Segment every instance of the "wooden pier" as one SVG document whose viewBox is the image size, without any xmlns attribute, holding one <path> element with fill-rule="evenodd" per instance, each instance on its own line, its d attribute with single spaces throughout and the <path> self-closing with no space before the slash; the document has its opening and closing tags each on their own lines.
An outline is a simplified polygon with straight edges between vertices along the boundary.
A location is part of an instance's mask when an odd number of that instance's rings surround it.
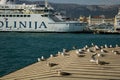
<svg viewBox="0 0 120 80">
<path fill-rule="evenodd" d="M 24 68 L 12 73 L 7 75 L 0 78 L 0 80 L 120 80 L 120 47 L 109 48 L 95 49 L 92 47 L 90 48 L 86 48 L 83 50 L 80 51 L 83 51 L 78 53 L 76 52 L 80 50 L 73 50 L 72 50 L 68 52 L 62 53 L 58 53 L 57 55 L 53 56 L 51 54 L 51 57 L 47 59 L 42 60 Z M 94 56 L 95 60 L 91 62 L 92 57 L 96 52 L 96 56 Z"/>
</svg>

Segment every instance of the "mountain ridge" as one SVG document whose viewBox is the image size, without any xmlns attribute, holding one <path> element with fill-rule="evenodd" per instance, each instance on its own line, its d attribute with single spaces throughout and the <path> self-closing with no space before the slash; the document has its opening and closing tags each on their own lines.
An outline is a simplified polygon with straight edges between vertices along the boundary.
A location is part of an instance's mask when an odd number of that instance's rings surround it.
<svg viewBox="0 0 120 80">
<path fill-rule="evenodd" d="M 113 18 L 118 12 L 118 8 L 120 8 L 120 5 L 83 5 L 75 4 L 71 4 L 63 3 L 65 4 L 59 3 L 50 3 L 52 2 L 48 3 L 57 11 L 63 13 L 65 16 L 73 18 L 78 18 L 80 15 L 85 16 L 90 16 L 88 15 L 95 16 L 104 15 L 108 18 Z M 34 4 L 44 4 L 44 1 L 25 1 L 23 0 L 18 3 Z"/>
</svg>

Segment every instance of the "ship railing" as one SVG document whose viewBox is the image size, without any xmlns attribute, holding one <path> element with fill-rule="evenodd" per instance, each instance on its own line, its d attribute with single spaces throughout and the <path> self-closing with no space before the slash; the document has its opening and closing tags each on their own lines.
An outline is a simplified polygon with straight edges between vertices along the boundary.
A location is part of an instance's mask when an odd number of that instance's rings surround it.
<svg viewBox="0 0 120 80">
<path fill-rule="evenodd" d="M 31 8 L 35 8 L 37 6 L 35 5 L 0 5 L 0 9 L 20 9 Z"/>
<path fill-rule="evenodd" d="M 45 8 L 46 7 L 36 7 L 36 5 L 26 5 L 22 4 L 24 5 L 0 5 L 0 9 L 31 9 L 40 10 L 44 10 Z M 53 10 L 55 8 L 49 7 L 47 7 L 48 10 Z"/>
</svg>

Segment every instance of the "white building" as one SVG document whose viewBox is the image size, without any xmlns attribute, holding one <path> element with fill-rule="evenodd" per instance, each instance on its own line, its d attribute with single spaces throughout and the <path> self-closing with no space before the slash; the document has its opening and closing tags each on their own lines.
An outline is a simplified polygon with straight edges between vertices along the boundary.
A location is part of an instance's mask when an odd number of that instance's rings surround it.
<svg viewBox="0 0 120 80">
<path fill-rule="evenodd" d="M 119 12 L 118 13 L 115 17 L 115 21 L 114 24 L 115 30 L 120 31 L 120 9 L 119 7 Z"/>
<path fill-rule="evenodd" d="M 90 16 L 88 17 L 88 21 L 87 21 L 89 25 L 99 25 L 104 23 L 107 24 L 114 24 L 114 18 L 105 18 L 105 16 L 101 15 L 103 16 L 96 16 L 92 17 Z"/>
</svg>

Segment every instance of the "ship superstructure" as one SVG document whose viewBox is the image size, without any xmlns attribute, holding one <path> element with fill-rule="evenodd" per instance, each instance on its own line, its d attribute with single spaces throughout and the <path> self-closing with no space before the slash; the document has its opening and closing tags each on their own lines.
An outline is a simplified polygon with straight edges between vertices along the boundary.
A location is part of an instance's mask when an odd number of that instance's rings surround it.
<svg viewBox="0 0 120 80">
<path fill-rule="evenodd" d="M 49 5 L 47 1 L 45 1 L 45 5 L 44 6 L 36 5 L 37 4 L 29 5 L 24 4 L 26 3 L 20 4 L 15 4 L 15 0 L 1 0 L 0 3 L 0 31 L 12 31 L 33 32 L 79 32 L 83 31 L 84 28 L 86 24 L 85 23 L 81 23 L 78 21 L 67 21 L 63 19 L 61 15 L 56 13 L 54 10 L 54 8 Z"/>
</svg>

